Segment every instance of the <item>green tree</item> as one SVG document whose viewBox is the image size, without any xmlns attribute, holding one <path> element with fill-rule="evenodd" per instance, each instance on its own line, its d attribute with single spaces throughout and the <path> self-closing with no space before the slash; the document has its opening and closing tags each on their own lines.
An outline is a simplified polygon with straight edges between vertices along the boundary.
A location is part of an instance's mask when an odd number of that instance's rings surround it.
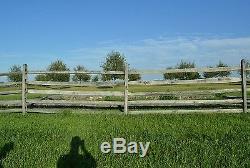
<svg viewBox="0 0 250 168">
<path fill-rule="evenodd" d="M 227 77 L 232 73 L 229 71 L 223 71 L 219 72 L 204 72 L 203 75 L 205 78 L 221 77 Z M 222 67 L 228 67 L 228 65 L 223 63 L 224 62 L 220 61 L 219 62 L 216 66 L 217 68 Z M 208 68 L 212 68 L 211 66 Z"/>
<path fill-rule="evenodd" d="M 231 72 L 229 71 L 220 71 L 222 72 L 218 72 L 218 77 L 226 77 L 230 76 Z M 219 62 L 217 66 L 218 67 L 228 67 L 228 65 L 223 63 L 224 62 L 220 61 Z"/>
<path fill-rule="evenodd" d="M 18 82 L 22 81 L 22 69 L 20 65 L 13 65 L 10 69 L 8 77 L 8 80 L 12 82 Z"/>
<path fill-rule="evenodd" d="M 64 82 L 68 82 L 70 79 L 70 74 L 67 73 L 63 74 L 51 73 L 46 75 L 47 79 L 51 81 Z M 49 70 L 47 71 L 69 71 L 69 69 L 65 63 L 62 62 L 64 61 L 59 60 L 55 60 L 57 61 L 52 62 L 47 69 Z"/>
<path fill-rule="evenodd" d="M 116 51 L 111 51 L 113 52 L 108 53 L 106 59 L 106 61 L 102 64 L 101 68 L 102 66 L 103 71 L 124 71 L 125 67 L 125 64 L 126 60 L 124 56 L 120 52 Z M 103 74 L 102 76 L 102 80 L 104 81 L 120 79 L 124 79 L 124 75 L 112 74 Z"/>
<path fill-rule="evenodd" d="M 164 73 L 163 75 L 165 80 L 168 79 L 169 80 L 173 80 L 178 78 L 178 73 Z M 173 69 L 173 67 L 168 67 L 167 70 Z"/>
<path fill-rule="evenodd" d="M 92 78 L 92 82 L 98 82 L 99 80 L 99 76 L 98 75 L 94 75 Z"/>
<path fill-rule="evenodd" d="M 113 52 L 108 53 L 106 59 L 106 61 L 101 66 L 103 69 L 103 71 L 124 71 L 126 59 L 125 58 L 120 52 L 116 51 L 111 51 Z M 103 74 L 102 76 L 102 80 L 104 81 L 120 79 L 124 79 L 124 75 L 112 74 Z"/>
<path fill-rule="evenodd" d="M 103 69 L 103 71 L 124 71 L 126 62 L 125 56 L 119 52 L 117 51 L 113 51 L 109 53 L 108 52 L 106 59 L 106 61 L 101 66 Z M 102 76 L 102 80 L 104 81 L 120 79 L 124 79 L 124 75 L 114 74 L 103 74 Z M 140 80 L 141 79 L 141 75 L 139 74 L 129 74 L 128 76 L 130 81 Z M 134 69 L 132 69 L 132 71 L 137 71 Z"/>
<path fill-rule="evenodd" d="M 75 74 L 72 78 L 73 81 L 78 82 L 78 81 L 81 82 L 90 80 L 90 78 L 91 78 L 89 74 Z M 87 73 L 87 69 L 83 66 L 79 65 L 75 67 L 74 70 L 75 71 L 86 71 Z"/>
<path fill-rule="evenodd" d="M 204 72 L 203 74 L 204 78 L 210 78 L 217 77 L 217 72 Z M 214 68 L 211 66 L 207 67 L 210 68 Z"/>
<path fill-rule="evenodd" d="M 132 69 L 130 70 L 137 73 L 132 74 L 130 74 L 128 75 L 129 81 L 136 81 L 141 79 L 141 75 L 138 73 L 137 72 L 136 69 Z"/>
<path fill-rule="evenodd" d="M 47 75 L 43 74 L 38 74 L 40 75 L 36 75 L 35 80 L 38 81 L 48 81 Z"/>
<path fill-rule="evenodd" d="M 187 80 L 191 80 L 200 78 L 200 74 L 197 72 L 181 72 L 179 73 L 164 73 L 164 75 L 163 75 L 165 80 L 168 79 L 173 80 L 171 79 Z M 177 64 L 175 68 L 178 69 L 195 68 L 195 65 L 193 61 L 193 63 L 189 62 L 184 62 L 186 61 L 181 60 L 180 64 Z M 168 68 L 166 69 L 173 69 L 170 67 Z"/>
</svg>

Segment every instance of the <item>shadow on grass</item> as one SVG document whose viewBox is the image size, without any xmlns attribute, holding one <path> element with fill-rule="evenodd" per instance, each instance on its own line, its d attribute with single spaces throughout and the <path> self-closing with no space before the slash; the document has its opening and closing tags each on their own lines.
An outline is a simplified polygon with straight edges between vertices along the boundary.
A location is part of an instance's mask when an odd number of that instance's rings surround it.
<svg viewBox="0 0 250 168">
<path fill-rule="evenodd" d="M 80 137 L 76 136 L 72 138 L 70 145 L 71 146 L 70 151 L 69 153 L 65 155 L 61 155 L 57 162 L 57 168 L 96 168 L 97 165 L 95 160 L 93 156 L 87 151 L 85 145 L 84 140 L 81 140 Z M 79 148 L 80 148 L 83 154 L 80 154 L 79 152 Z"/>
<path fill-rule="evenodd" d="M 0 168 L 3 168 L 2 161 L 5 157 L 6 159 L 7 154 L 12 150 L 13 150 L 14 146 L 14 143 L 12 142 L 8 142 L 10 143 L 6 143 L 0 150 Z"/>
</svg>

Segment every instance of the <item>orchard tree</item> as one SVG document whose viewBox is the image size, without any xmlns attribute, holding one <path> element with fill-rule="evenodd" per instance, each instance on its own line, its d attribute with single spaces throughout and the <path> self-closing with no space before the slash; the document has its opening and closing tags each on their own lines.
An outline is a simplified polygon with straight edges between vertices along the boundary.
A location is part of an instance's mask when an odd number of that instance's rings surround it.
<svg viewBox="0 0 250 168">
<path fill-rule="evenodd" d="M 117 51 L 113 51 L 109 53 L 108 52 L 106 59 L 106 60 L 101 66 L 103 69 L 103 71 L 124 71 L 125 65 L 126 60 L 125 59 L 124 55 Z M 104 81 L 120 79 L 124 79 L 124 75 L 112 74 L 103 74 L 102 76 L 102 80 Z"/>
<path fill-rule="evenodd" d="M 37 76 L 36 74 L 35 80 L 38 81 L 48 81 L 47 75 L 43 74 L 38 74 Z"/>
<path fill-rule="evenodd" d="M 164 73 L 164 75 L 163 75 L 165 80 L 168 80 L 166 79 L 171 80 L 177 79 L 178 75 L 178 73 Z M 167 70 L 173 69 L 173 67 L 168 67 Z"/>
<path fill-rule="evenodd" d="M 212 78 L 217 77 L 217 72 L 204 72 L 203 74 L 204 78 Z M 211 66 L 207 67 L 210 68 L 214 68 Z"/>
<path fill-rule="evenodd" d="M 231 72 L 229 71 L 220 71 L 222 72 L 218 72 L 218 77 L 226 77 L 230 76 Z M 220 61 L 219 62 L 217 66 L 218 67 L 228 67 L 228 65 L 223 63 L 224 62 Z"/>
<path fill-rule="evenodd" d="M 124 71 L 125 68 L 126 60 L 124 55 L 117 51 L 113 51 L 109 53 L 108 52 L 106 59 L 106 60 L 101 67 L 103 68 L 103 71 Z M 104 81 L 120 79 L 124 79 L 124 75 L 112 74 L 103 74 L 102 76 L 102 80 Z M 128 76 L 130 81 L 140 80 L 141 78 L 140 74 L 129 74 Z M 133 71 L 135 71 L 134 69 Z"/>
<path fill-rule="evenodd" d="M 22 81 L 22 69 L 20 65 L 13 65 L 10 69 L 8 77 L 8 80 L 12 82 L 18 82 Z"/>
<path fill-rule="evenodd" d="M 137 69 L 132 69 L 130 70 L 136 73 L 130 74 L 128 75 L 129 81 L 136 81 L 141 80 L 141 75 L 135 70 Z"/>
<path fill-rule="evenodd" d="M 204 72 L 203 75 L 205 78 L 209 78 L 220 77 L 226 77 L 230 76 L 231 72 L 229 71 L 223 71 L 219 72 Z M 216 66 L 217 68 L 222 67 L 228 67 L 228 65 L 223 63 L 224 62 L 220 61 L 219 62 Z M 212 68 L 211 66 L 208 68 Z"/>
<path fill-rule="evenodd" d="M 70 74 L 66 73 L 64 74 L 50 73 L 52 74 L 47 74 L 46 77 L 49 81 L 66 82 L 68 82 L 70 79 Z M 61 60 L 57 60 L 53 62 L 48 66 L 47 70 L 50 71 L 69 71 L 69 69 L 66 64 L 62 61 Z"/>
<path fill-rule="evenodd" d="M 80 83 L 84 81 L 89 81 L 91 77 L 89 74 L 75 74 L 72 78 L 73 81 L 78 82 L 79 80 Z M 74 71 L 83 71 L 87 72 L 87 70 L 84 66 L 78 65 L 74 68 Z"/>
<path fill-rule="evenodd" d="M 200 78 L 200 74 L 197 72 L 181 72 L 179 73 L 166 73 L 165 72 L 164 77 L 165 81 L 167 79 L 173 80 L 171 79 L 186 80 L 191 80 Z M 187 62 L 182 60 L 179 65 L 178 63 L 175 68 L 178 69 L 195 68 L 195 63 Z M 170 68 L 166 68 L 169 69 L 173 69 L 172 67 L 168 67 Z"/>
</svg>

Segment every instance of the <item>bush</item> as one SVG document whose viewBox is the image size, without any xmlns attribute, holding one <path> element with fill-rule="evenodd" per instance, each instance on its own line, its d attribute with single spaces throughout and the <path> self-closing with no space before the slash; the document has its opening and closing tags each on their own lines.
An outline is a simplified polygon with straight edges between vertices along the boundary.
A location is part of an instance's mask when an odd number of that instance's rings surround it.
<svg viewBox="0 0 250 168">
<path fill-rule="evenodd" d="M 36 76 L 35 79 L 37 81 L 48 81 L 47 76 L 44 74 L 40 74 Z"/>
<path fill-rule="evenodd" d="M 171 80 L 175 79 L 184 80 L 191 80 L 200 78 L 200 74 L 197 72 L 183 72 L 179 73 L 166 73 L 163 75 L 165 80 L 167 79 Z M 195 64 L 190 62 L 181 61 L 179 65 L 178 63 L 175 68 L 178 69 L 195 68 Z M 172 69 L 172 67 L 168 67 L 170 68 L 166 68 L 168 69 Z"/>
<path fill-rule="evenodd" d="M 70 79 L 70 74 L 66 73 L 67 74 L 62 74 L 50 73 L 52 74 L 48 74 L 47 73 L 46 78 L 51 81 L 64 82 L 68 82 Z M 69 71 L 69 68 L 67 68 L 67 65 L 60 60 L 56 60 L 56 61 L 51 63 L 48 68 L 48 71 Z"/>
<path fill-rule="evenodd" d="M 106 58 L 106 62 L 101 65 L 101 66 L 103 69 L 103 71 L 124 71 L 125 69 L 126 60 L 124 55 L 117 51 L 113 51 L 109 53 L 108 53 Z M 105 81 L 121 79 L 123 80 L 124 79 L 124 75 L 114 74 L 103 74 L 102 76 L 102 80 Z M 134 81 L 142 79 L 140 74 L 129 74 L 128 77 L 130 81 Z M 131 70 L 135 71 L 137 70 L 133 69 Z"/>
<path fill-rule="evenodd" d="M 164 79 L 166 80 L 169 79 L 167 80 L 172 80 L 177 79 L 178 75 L 178 73 L 165 73 L 164 75 Z M 168 67 L 167 70 L 174 69 L 172 67 Z"/>
<path fill-rule="evenodd" d="M 136 74 L 130 74 L 128 75 L 129 81 L 137 81 L 141 79 L 141 75 L 138 73 Z M 137 72 L 135 69 L 131 69 L 131 71 L 136 72 Z"/>
<path fill-rule="evenodd" d="M 113 51 L 109 53 L 108 53 L 106 58 L 106 62 L 101 66 L 103 69 L 103 71 L 124 71 L 125 65 L 126 60 L 125 59 L 124 55 L 117 51 Z M 104 81 L 120 79 L 124 79 L 124 75 L 110 74 L 106 74 L 102 75 L 102 80 Z"/>
<path fill-rule="evenodd" d="M 203 74 L 204 78 L 212 78 L 217 76 L 217 72 L 204 72 Z M 211 66 L 207 67 L 210 68 L 214 68 Z"/>
<path fill-rule="evenodd" d="M 22 81 L 22 69 L 20 65 L 13 65 L 10 69 L 8 77 L 8 80 L 12 82 L 18 82 Z"/>
<path fill-rule="evenodd" d="M 203 75 L 205 78 L 222 77 L 226 77 L 230 76 L 231 72 L 229 71 L 222 71 L 220 72 L 204 72 Z M 223 63 L 224 62 L 220 61 L 219 62 L 216 66 L 217 68 L 222 67 L 228 67 L 228 65 Z M 211 66 L 208 68 L 212 68 Z"/>
<path fill-rule="evenodd" d="M 81 82 L 90 80 L 90 78 L 91 78 L 89 74 L 75 74 L 72 79 L 73 81 L 78 82 L 78 81 Z M 87 69 L 83 66 L 79 65 L 75 67 L 74 70 L 75 71 L 87 71 Z"/>
</svg>

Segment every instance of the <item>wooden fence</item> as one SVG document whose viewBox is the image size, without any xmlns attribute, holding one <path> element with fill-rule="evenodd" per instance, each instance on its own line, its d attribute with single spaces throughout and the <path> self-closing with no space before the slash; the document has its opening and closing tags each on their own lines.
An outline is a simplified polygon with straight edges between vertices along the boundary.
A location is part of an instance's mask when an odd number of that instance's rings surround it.
<svg viewBox="0 0 250 168">
<path fill-rule="evenodd" d="M 230 67 L 208 68 L 173 69 L 161 70 L 149 70 L 129 71 L 127 64 L 124 71 L 106 71 L 108 72 L 97 71 L 29 71 L 26 63 L 24 64 L 22 74 L 21 90 L 0 92 L 0 95 L 21 93 L 22 97 L 22 101 L 0 101 L 0 105 L 22 107 L 22 112 L 25 114 L 30 106 L 35 107 L 47 106 L 52 107 L 76 107 L 74 106 L 83 107 L 123 107 L 125 115 L 129 113 L 129 107 L 140 107 L 144 106 L 157 107 L 175 107 L 182 106 L 187 107 L 191 106 L 194 107 L 211 106 L 209 105 L 225 106 L 234 104 L 242 106 L 242 112 L 247 112 L 247 85 L 246 72 L 250 70 L 246 65 L 245 60 L 241 60 L 241 67 Z M 224 71 L 241 71 L 241 78 L 206 79 L 188 80 L 177 80 L 155 81 L 129 81 L 128 76 L 130 74 L 159 74 L 170 73 L 193 72 L 222 72 Z M 234 82 L 241 82 L 241 89 L 231 89 L 209 90 L 185 91 L 157 92 L 137 92 L 133 93 L 129 92 L 129 85 L 156 85 L 179 84 L 208 83 L 231 83 Z M 68 82 L 50 82 L 32 81 L 28 81 L 28 74 L 102 74 L 115 74 L 124 75 L 124 80 L 119 82 L 110 83 L 104 82 L 99 82 L 95 83 L 89 82 L 78 83 Z M 185 95 L 211 93 L 223 93 L 234 92 L 237 91 L 242 91 L 242 97 L 237 99 L 217 100 L 141 100 L 129 101 L 129 96 L 156 96 L 174 94 Z M 56 100 L 28 100 L 26 96 L 30 94 L 65 95 L 82 96 L 116 96 L 125 98 L 123 102 L 113 101 L 78 101 Z M 117 84 L 122 84 L 124 87 L 124 91 L 76 91 L 54 90 L 42 90 L 28 89 L 28 85 L 55 86 L 98 86 L 111 87 Z M 14 85 L 20 83 L 5 83 L 0 85 Z M 0 73 L 0 76 L 8 76 L 10 73 Z"/>
</svg>

